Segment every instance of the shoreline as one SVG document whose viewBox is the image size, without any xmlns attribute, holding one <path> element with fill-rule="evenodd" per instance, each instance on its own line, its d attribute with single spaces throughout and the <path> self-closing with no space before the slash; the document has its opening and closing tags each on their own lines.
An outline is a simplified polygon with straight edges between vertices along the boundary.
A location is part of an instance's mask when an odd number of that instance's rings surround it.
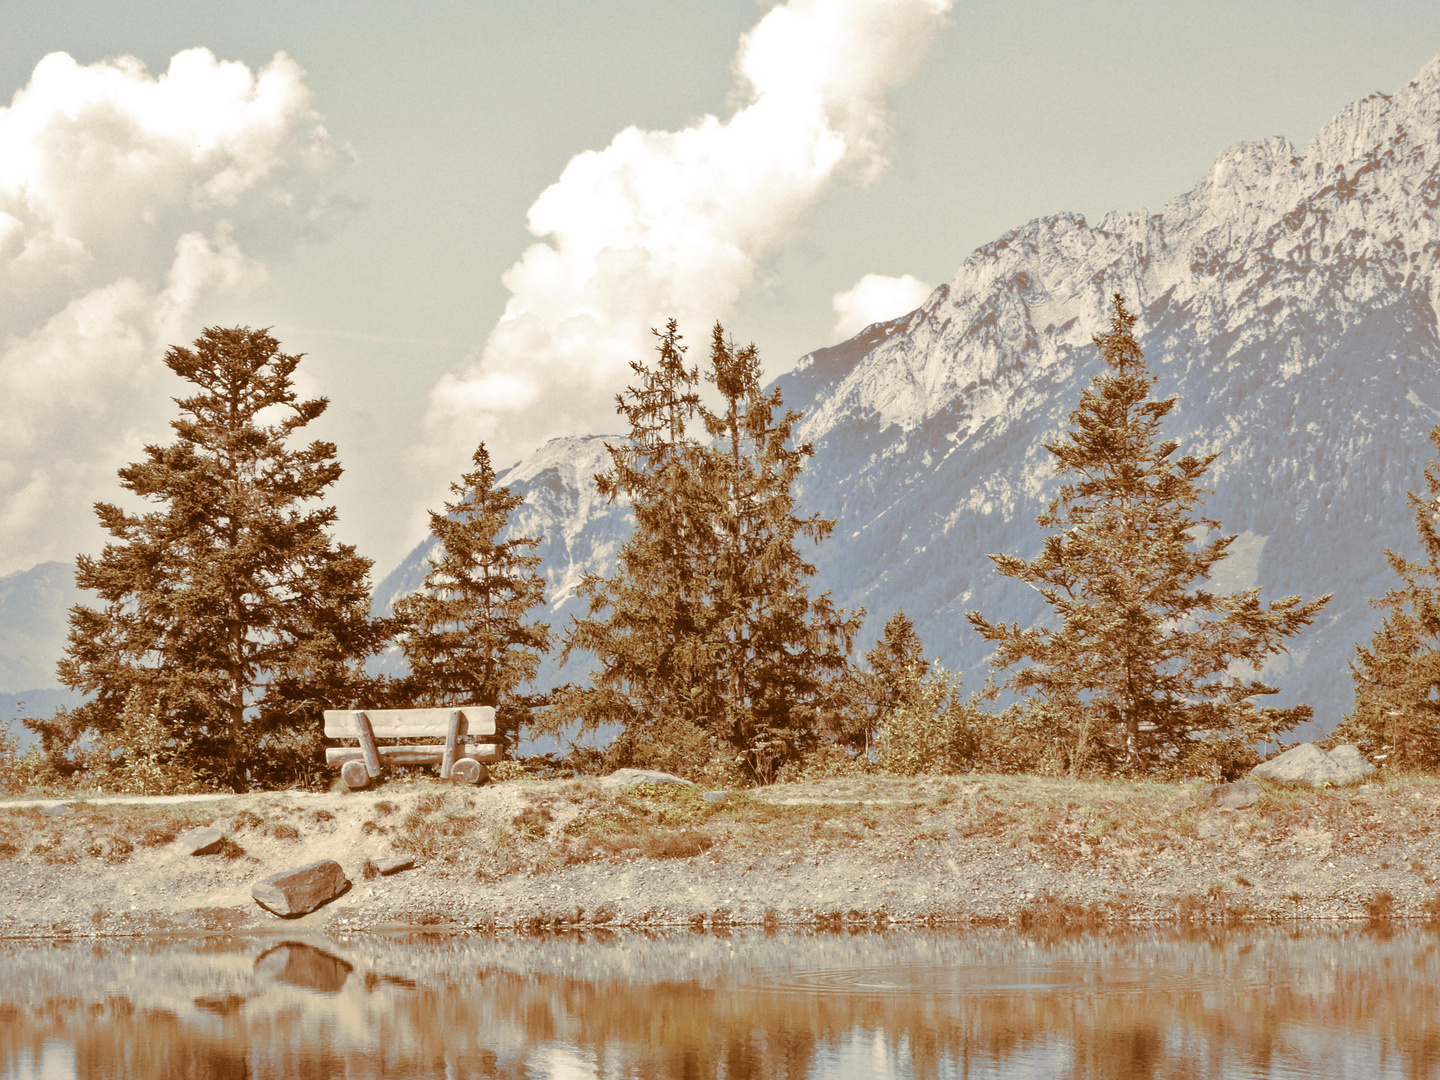
<svg viewBox="0 0 1440 1080">
<path fill-rule="evenodd" d="M 600 780 L 506 781 L 473 790 L 422 780 L 355 794 L 257 793 L 200 803 L 74 803 L 69 810 L 0 807 L 0 938 L 15 940 L 233 933 L 644 931 L 760 927 L 786 931 L 994 927 L 1066 929 L 1381 921 L 1412 923 L 1440 918 L 1440 781 L 1396 777 L 1335 791 L 1267 787 L 1254 807 L 1220 811 L 1206 805 L 1210 785 L 963 776 L 910 779 L 864 777 L 707 795 L 694 788 L 612 788 Z M 325 858 L 338 860 L 352 886 L 329 904 L 301 918 L 281 920 L 253 902 L 249 886 L 268 873 Z M 175 850 L 169 839 L 194 824 L 220 827 L 229 845 L 222 855 L 191 856 Z M 397 853 L 416 858 L 416 868 L 380 877 L 375 863 Z"/>
</svg>

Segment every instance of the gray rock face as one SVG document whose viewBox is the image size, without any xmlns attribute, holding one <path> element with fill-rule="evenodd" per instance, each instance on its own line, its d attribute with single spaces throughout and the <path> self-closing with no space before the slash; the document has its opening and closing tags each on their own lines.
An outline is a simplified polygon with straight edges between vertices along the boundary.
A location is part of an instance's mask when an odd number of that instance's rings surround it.
<svg viewBox="0 0 1440 1080">
<path fill-rule="evenodd" d="M 211 854 L 219 849 L 224 839 L 223 833 L 218 829 L 211 827 L 196 827 L 182 831 L 171 844 L 174 849 L 190 856 L 201 856 Z"/>
<path fill-rule="evenodd" d="M 643 784 L 671 784 L 689 786 L 696 786 L 694 782 L 660 771 L 629 768 L 623 768 L 615 771 L 602 779 L 601 783 L 608 787 L 628 787 Z"/>
<path fill-rule="evenodd" d="M 55 661 L 63 654 L 68 634 L 68 608 L 76 604 L 91 603 L 89 595 L 75 586 L 73 563 L 47 562 L 0 577 L 0 689 L 19 691 L 56 686 Z M 44 709 L 46 704 L 31 694 L 25 694 L 31 708 Z M 43 715 L 42 711 L 25 715 Z"/>
<path fill-rule="evenodd" d="M 1252 769 L 1251 774 L 1264 779 L 1311 786 L 1340 785 L 1356 782 L 1375 772 L 1375 766 L 1366 760 L 1354 745 L 1346 744 L 1328 752 L 1311 743 L 1304 743 Z"/>
<path fill-rule="evenodd" d="M 351 884 L 337 862 L 326 859 L 296 868 L 275 873 L 256 883 L 252 888 L 252 896 L 259 905 L 281 917 L 296 917 L 307 914 L 334 900 L 348 890 Z"/>
<path fill-rule="evenodd" d="M 1222 784 L 1211 789 L 1206 800 L 1208 806 L 1217 810 L 1237 810 L 1253 805 L 1264 793 L 1264 789 L 1252 781 L 1241 780 L 1232 783 Z"/>
<path fill-rule="evenodd" d="M 1366 759 L 1354 744 L 1343 744 L 1330 751 L 1328 755 L 1331 763 L 1353 774 L 1356 780 L 1373 774 L 1377 767 Z"/>
</svg>

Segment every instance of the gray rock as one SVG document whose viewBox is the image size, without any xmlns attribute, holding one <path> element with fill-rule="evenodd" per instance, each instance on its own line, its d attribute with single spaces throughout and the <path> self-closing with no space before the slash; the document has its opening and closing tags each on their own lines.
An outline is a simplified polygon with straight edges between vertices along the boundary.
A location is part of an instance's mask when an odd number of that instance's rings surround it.
<svg viewBox="0 0 1440 1080">
<path fill-rule="evenodd" d="M 623 768 L 613 772 L 600 780 L 603 785 L 609 787 L 628 787 L 643 784 L 672 784 L 690 786 L 696 786 L 694 782 L 660 771 L 629 768 Z"/>
<path fill-rule="evenodd" d="M 1251 770 L 1251 775 L 1280 782 L 1312 786 L 1341 785 L 1357 782 L 1375 771 L 1375 766 L 1366 760 L 1354 745 L 1346 744 L 1328 753 L 1310 742 L 1297 746 Z"/>
<path fill-rule="evenodd" d="M 1264 789 L 1251 780 L 1241 780 L 1232 783 L 1222 784 L 1212 788 L 1207 794 L 1206 805 L 1217 810 L 1237 810 L 1253 805 L 1264 793 Z"/>
<path fill-rule="evenodd" d="M 186 855 L 201 856 L 216 852 L 220 847 L 224 839 L 223 833 L 218 829 L 211 827 L 195 827 L 182 831 L 171 844 L 174 849 Z"/>
<path fill-rule="evenodd" d="M 345 893 L 351 885 L 339 863 L 326 859 L 303 866 L 275 873 L 263 879 L 252 887 L 252 896 L 259 905 L 281 917 L 295 917 L 307 914 L 327 904 Z"/>
<path fill-rule="evenodd" d="M 416 864 L 414 857 L 410 856 L 396 856 L 380 860 L 375 864 L 380 875 L 387 876 L 414 868 Z"/>
<path fill-rule="evenodd" d="M 1376 772 L 1376 766 L 1367 760 L 1354 744 L 1343 744 L 1330 751 L 1328 755 L 1332 764 L 1338 764 L 1341 768 L 1349 771 L 1357 781 Z"/>
</svg>

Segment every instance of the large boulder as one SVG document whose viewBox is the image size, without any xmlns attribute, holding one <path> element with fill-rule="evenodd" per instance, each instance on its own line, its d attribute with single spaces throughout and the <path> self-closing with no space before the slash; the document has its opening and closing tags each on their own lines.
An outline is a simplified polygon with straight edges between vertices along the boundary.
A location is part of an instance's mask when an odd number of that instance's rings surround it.
<svg viewBox="0 0 1440 1080">
<path fill-rule="evenodd" d="M 1354 783 L 1375 772 L 1377 768 L 1362 756 L 1357 747 L 1351 744 L 1341 745 L 1328 753 L 1313 743 L 1303 743 L 1251 769 L 1253 776 L 1278 782 L 1307 785 L 1314 787 Z"/>
<path fill-rule="evenodd" d="M 279 916 L 289 918 L 308 914 L 344 894 L 351 885 L 339 863 L 327 859 L 273 874 L 256 883 L 252 888 L 252 896 L 259 905 Z"/>
<path fill-rule="evenodd" d="M 661 771 L 630 768 L 621 768 L 602 778 L 601 783 L 607 787 L 628 787 L 646 784 L 663 785 L 668 784 L 690 786 L 696 786 L 694 782 Z"/>
</svg>

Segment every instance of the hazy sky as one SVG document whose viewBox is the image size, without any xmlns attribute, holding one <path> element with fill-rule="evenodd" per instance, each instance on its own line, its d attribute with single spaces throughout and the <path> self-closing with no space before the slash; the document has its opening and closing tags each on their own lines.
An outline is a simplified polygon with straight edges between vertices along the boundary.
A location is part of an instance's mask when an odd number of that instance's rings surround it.
<svg viewBox="0 0 1440 1080">
<path fill-rule="evenodd" d="M 7 1 L 0 79 L 17 96 L 0 123 L 0 574 L 100 546 L 89 503 L 118 496 L 113 470 L 165 435 L 177 387 L 157 364 L 166 344 L 189 342 L 210 322 L 271 326 L 288 350 L 305 352 L 304 388 L 333 399 L 318 432 L 336 441 L 347 472 L 337 492 L 341 533 L 387 571 L 423 532 L 423 517 L 483 437 L 507 463 L 550 434 L 615 429 L 611 401 L 648 325 L 673 312 L 699 352 L 717 316 L 741 339 L 758 343 L 770 375 L 947 279 L 972 248 L 1041 214 L 1158 208 L 1195 183 L 1226 144 L 1283 133 L 1300 146 L 1339 108 L 1374 91 L 1393 92 L 1440 50 L 1440 4 L 1429 2 L 1182 3 L 791 0 L 779 12 L 750 0 L 457 3 Z"/>
</svg>

